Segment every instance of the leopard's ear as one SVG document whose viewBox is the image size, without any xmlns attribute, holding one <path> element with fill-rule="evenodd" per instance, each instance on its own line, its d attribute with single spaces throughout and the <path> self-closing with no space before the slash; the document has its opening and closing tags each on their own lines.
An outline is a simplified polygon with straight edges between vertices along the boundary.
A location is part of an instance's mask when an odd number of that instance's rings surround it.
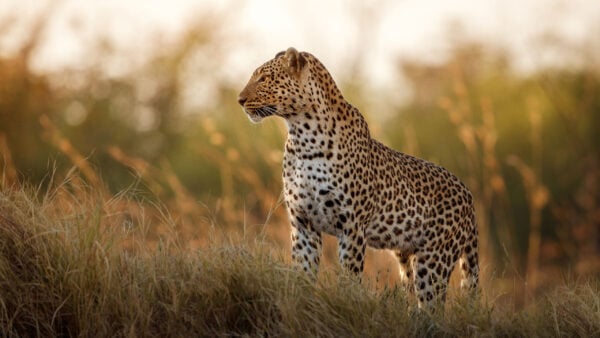
<svg viewBox="0 0 600 338">
<path fill-rule="evenodd" d="M 300 73 L 307 63 L 305 57 L 294 48 L 291 47 L 286 50 L 285 54 L 285 58 L 287 59 L 288 64 L 288 68 L 291 74 L 296 75 L 300 74 Z"/>
</svg>

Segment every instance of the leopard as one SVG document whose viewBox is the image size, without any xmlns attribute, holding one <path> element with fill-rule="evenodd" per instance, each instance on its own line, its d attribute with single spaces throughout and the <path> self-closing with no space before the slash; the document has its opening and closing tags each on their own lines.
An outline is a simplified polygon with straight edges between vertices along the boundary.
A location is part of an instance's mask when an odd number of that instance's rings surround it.
<svg viewBox="0 0 600 338">
<path fill-rule="evenodd" d="M 316 281 L 320 261 L 323 234 L 333 235 L 337 239 L 339 263 L 343 271 L 360 279 L 364 267 L 366 247 L 389 250 L 398 258 L 400 282 L 410 294 L 416 296 L 419 308 L 427 308 L 436 302 L 444 304 L 451 273 L 458 262 L 461 273 L 460 288 L 467 290 L 477 290 L 479 282 L 478 235 L 473 197 L 466 185 L 447 169 L 426 160 L 394 150 L 373 138 L 366 120 L 359 110 L 345 99 L 332 76 L 322 63 L 312 54 L 290 47 L 256 69 L 236 99 L 252 123 L 257 123 L 270 116 L 282 117 L 288 130 L 283 157 L 283 196 L 291 225 L 291 263 Z"/>
</svg>

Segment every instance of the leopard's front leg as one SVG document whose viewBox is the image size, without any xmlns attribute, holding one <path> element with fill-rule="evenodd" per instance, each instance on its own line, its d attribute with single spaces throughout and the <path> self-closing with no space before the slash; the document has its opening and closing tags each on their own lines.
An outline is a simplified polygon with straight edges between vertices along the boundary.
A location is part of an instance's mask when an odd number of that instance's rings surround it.
<svg viewBox="0 0 600 338">
<path fill-rule="evenodd" d="M 338 235 L 338 241 L 339 259 L 342 269 L 354 275 L 360 280 L 364 266 L 366 243 L 364 228 L 359 226 L 359 227 L 354 228 L 347 224 L 344 227 L 342 234 Z"/>
<path fill-rule="evenodd" d="M 292 224 L 291 240 L 292 246 L 291 250 L 292 256 L 292 261 L 294 265 L 309 274 L 310 278 L 314 281 L 316 281 L 319 266 L 322 243 L 321 234 L 313 229 L 311 225 L 306 220 L 298 218 L 292 218 L 291 222 Z"/>
</svg>

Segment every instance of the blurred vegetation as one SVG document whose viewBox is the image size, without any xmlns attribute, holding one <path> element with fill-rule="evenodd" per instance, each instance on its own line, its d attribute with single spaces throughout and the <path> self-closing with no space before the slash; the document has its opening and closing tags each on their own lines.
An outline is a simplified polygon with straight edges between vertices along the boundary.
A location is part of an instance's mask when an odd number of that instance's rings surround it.
<svg viewBox="0 0 600 338">
<path fill-rule="evenodd" d="M 72 179 L 74 170 L 108 202 L 126 190 L 147 204 L 164 204 L 163 212 L 173 218 L 188 248 L 203 247 L 215 239 L 207 235 L 210 229 L 220 229 L 221 239 L 235 236 L 249 240 L 260 237 L 287 249 L 289 233 L 288 222 L 281 201 L 281 161 L 285 132 L 280 120 L 269 119 L 259 126 L 251 125 L 238 106 L 235 97 L 247 79 L 232 83 L 218 76 L 219 61 L 225 53 L 213 20 L 189 29 L 176 44 L 167 49 L 158 49 L 141 64 L 118 76 L 109 76 L 102 66 L 112 58 L 110 44 L 102 43 L 94 53 L 96 64 L 84 70 L 71 70 L 50 74 L 32 71 L 31 63 L 43 29 L 35 29 L 17 53 L 0 56 L 0 186 L 4 189 L 17 188 L 28 182 L 50 190 L 52 182 Z M 396 149 L 425 158 L 447 167 L 464 180 L 476 196 L 484 270 L 503 291 L 532 292 L 557 279 L 565 270 L 578 276 L 600 274 L 600 71 L 591 63 L 572 69 L 541 69 L 530 75 L 514 72 L 507 54 L 480 43 L 460 42 L 444 64 L 431 65 L 409 60 L 399 60 L 397 76 L 408 78 L 414 94 L 411 101 L 398 106 L 385 102 L 390 93 L 369 93 L 354 82 L 341 84 L 350 100 L 368 117 L 376 136 Z M 394 271 L 383 257 L 369 261 L 367 269 L 381 280 L 381 270 Z M 150 222 L 155 247 L 168 226 Z M 384 120 L 372 121 L 377 113 L 370 103 L 390 107 Z M 194 89 L 209 100 L 197 106 L 187 102 Z M 329 238 L 325 252 L 328 257 L 336 257 Z M 135 216 L 142 219 L 147 211 L 136 208 Z"/>
</svg>

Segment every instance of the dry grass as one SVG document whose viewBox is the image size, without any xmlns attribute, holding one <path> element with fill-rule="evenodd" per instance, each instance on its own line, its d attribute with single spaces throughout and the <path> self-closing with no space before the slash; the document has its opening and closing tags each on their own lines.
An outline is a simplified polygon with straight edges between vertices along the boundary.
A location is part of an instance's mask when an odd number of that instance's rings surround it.
<svg viewBox="0 0 600 338">
<path fill-rule="evenodd" d="M 524 309 L 518 310 L 486 297 L 478 301 L 456 296 L 449 300 L 444 314 L 430 315 L 416 311 L 412 300 L 393 287 L 377 291 L 332 273 L 326 273 L 317 285 L 312 284 L 285 262 L 284 253 L 263 241 L 254 242 L 220 241 L 196 251 L 187 249 L 176 231 L 177 223 L 166 216 L 149 216 L 164 214 L 160 207 L 150 208 L 121 194 L 108 200 L 73 176 L 46 192 L 27 188 L 2 189 L 0 197 L 0 324 L 3 336 L 212 336 L 216 335 L 285 336 L 596 336 L 600 334 L 600 284 L 598 280 L 568 284 L 553 289 Z M 153 222 L 170 229 L 150 242 L 146 230 Z"/>
</svg>

